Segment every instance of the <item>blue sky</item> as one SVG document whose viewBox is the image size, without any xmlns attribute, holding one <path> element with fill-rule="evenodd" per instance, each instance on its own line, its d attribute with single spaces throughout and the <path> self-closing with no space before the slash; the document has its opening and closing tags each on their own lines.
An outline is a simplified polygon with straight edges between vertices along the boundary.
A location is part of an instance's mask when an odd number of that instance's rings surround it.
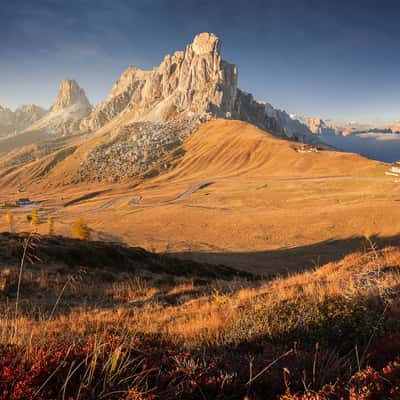
<svg viewBox="0 0 400 400">
<path fill-rule="evenodd" d="M 0 105 L 15 108 L 19 104 L 33 103 L 49 107 L 56 96 L 59 82 L 66 77 L 77 79 L 93 104 L 106 98 L 111 86 L 125 68 L 134 65 L 147 69 L 159 64 L 165 54 L 184 48 L 198 32 L 211 31 L 219 35 L 223 42 L 223 58 L 239 66 L 239 86 L 244 90 L 253 93 L 257 99 L 269 101 L 275 106 L 296 114 L 327 118 L 366 121 L 400 119 L 400 2 L 389 0 L 335 0 L 240 0 L 68 0 L 0 0 Z"/>
</svg>

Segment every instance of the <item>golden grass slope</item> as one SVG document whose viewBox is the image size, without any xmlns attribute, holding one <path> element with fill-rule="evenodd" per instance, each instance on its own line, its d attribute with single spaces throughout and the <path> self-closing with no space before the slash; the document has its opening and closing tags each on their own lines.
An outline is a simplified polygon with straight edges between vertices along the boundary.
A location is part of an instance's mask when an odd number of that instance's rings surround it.
<svg viewBox="0 0 400 400">
<path fill-rule="evenodd" d="M 71 226 L 76 218 L 83 217 L 99 238 L 111 237 L 129 244 L 199 260 L 236 266 L 264 273 L 299 269 L 336 259 L 351 250 L 359 248 L 359 239 L 367 233 L 388 236 L 396 235 L 400 230 L 400 211 L 398 206 L 400 187 L 393 179 L 384 175 L 387 165 L 353 154 L 331 151 L 301 153 L 295 150 L 302 144 L 277 138 L 251 125 L 237 121 L 215 120 L 202 125 L 182 146 L 185 153 L 169 171 L 151 179 L 139 179 L 117 184 L 84 184 L 58 187 L 73 175 L 83 156 L 94 146 L 112 139 L 112 134 L 99 133 L 76 144 L 78 150 L 56 163 L 51 163 L 53 155 L 25 166 L 7 175 L 1 180 L 0 202 L 22 197 L 17 191 L 17 182 L 26 182 L 24 196 L 37 200 L 46 199 L 42 206 L 43 216 L 52 215 L 55 219 L 56 233 L 71 235 Z M 26 215 L 29 211 L 15 210 L 17 230 L 28 229 Z M 101 192 L 95 196 L 64 207 L 69 201 L 81 197 L 89 192 Z M 6 229 L 6 220 L 0 217 L 0 229 Z M 7 187 L 1 182 L 11 178 L 12 185 Z M 45 168 L 48 173 L 39 177 Z"/>
<path fill-rule="evenodd" d="M 379 175 L 383 165 L 354 154 L 331 151 L 325 151 L 317 153 L 299 153 L 294 150 L 301 145 L 292 141 L 280 139 L 245 122 L 224 120 L 215 120 L 201 126 L 198 130 L 183 146 L 187 153 L 181 162 L 166 178 L 171 179 L 175 178 L 222 177 L 234 176 L 251 177 L 305 177 L 354 175 L 359 176 L 365 175 L 372 176 Z"/>
</svg>

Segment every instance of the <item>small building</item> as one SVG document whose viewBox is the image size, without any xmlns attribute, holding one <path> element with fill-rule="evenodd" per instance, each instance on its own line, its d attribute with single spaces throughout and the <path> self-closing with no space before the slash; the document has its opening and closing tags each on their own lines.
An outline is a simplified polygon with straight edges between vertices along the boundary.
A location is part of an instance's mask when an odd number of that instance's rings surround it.
<svg viewBox="0 0 400 400">
<path fill-rule="evenodd" d="M 318 147 L 311 145 L 306 144 L 302 144 L 300 147 L 296 147 L 295 150 L 300 153 L 310 153 L 315 152 L 315 153 L 319 152 L 319 151 Z"/>
<path fill-rule="evenodd" d="M 393 167 L 390 168 L 390 172 L 398 174 L 400 174 L 400 164 L 397 164 L 397 163 L 391 166 Z"/>
</svg>

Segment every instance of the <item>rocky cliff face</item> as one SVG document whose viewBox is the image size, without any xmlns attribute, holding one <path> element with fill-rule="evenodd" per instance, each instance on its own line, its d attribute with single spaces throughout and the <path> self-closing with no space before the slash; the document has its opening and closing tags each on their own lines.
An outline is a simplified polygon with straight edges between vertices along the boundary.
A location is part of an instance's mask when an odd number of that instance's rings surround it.
<svg viewBox="0 0 400 400">
<path fill-rule="evenodd" d="M 47 112 L 46 110 L 38 106 L 34 105 L 27 105 L 19 107 L 14 111 L 0 106 L 0 136 L 6 136 L 11 134 L 18 133 L 22 131 L 37 121 L 44 116 Z"/>
<path fill-rule="evenodd" d="M 26 129 L 25 131 L 43 130 L 51 134 L 58 134 L 65 135 L 79 131 L 79 125 L 82 118 L 88 115 L 91 109 L 90 104 L 83 89 L 80 88 L 76 81 L 72 80 L 65 80 L 61 82 L 58 95 L 55 102 L 51 108 L 49 113 Z"/>
<path fill-rule="evenodd" d="M 202 33 L 195 38 L 193 43 L 187 46 L 185 51 L 178 51 L 172 55 L 167 55 L 160 66 L 150 71 L 143 71 L 137 68 L 131 67 L 127 69 L 113 87 L 107 101 L 98 105 L 87 118 L 82 121 L 81 126 L 83 130 L 96 130 L 123 112 L 131 122 L 143 120 L 157 122 L 165 121 L 179 117 L 187 117 L 195 114 L 210 113 L 216 116 L 225 117 L 226 113 L 232 111 L 235 101 L 237 86 L 237 70 L 235 66 L 222 60 L 220 52 L 220 40 L 214 34 Z"/>
<path fill-rule="evenodd" d="M 167 55 L 158 67 L 150 71 L 146 71 L 133 67 L 127 69 L 113 87 L 107 101 L 100 103 L 80 125 L 82 131 L 94 131 L 118 117 L 118 122 L 126 124 L 139 121 L 164 122 L 169 120 L 196 116 L 241 119 L 283 136 L 287 136 L 307 141 L 313 140 L 313 136 L 306 126 L 298 121 L 293 121 L 288 114 L 274 109 L 271 105 L 255 101 L 251 95 L 239 90 L 237 86 L 238 76 L 237 67 L 223 60 L 221 56 L 221 40 L 213 33 L 201 33 L 195 37 L 193 43 L 188 45 L 185 51 L 178 51 L 172 55 Z"/>
<path fill-rule="evenodd" d="M 269 103 L 256 101 L 251 94 L 242 91 L 238 89 L 235 108 L 232 114 L 235 118 L 251 123 L 263 129 L 281 136 L 308 143 L 314 141 L 312 134 L 306 125 L 296 119 L 293 119 L 287 112 L 276 109 Z"/>
</svg>

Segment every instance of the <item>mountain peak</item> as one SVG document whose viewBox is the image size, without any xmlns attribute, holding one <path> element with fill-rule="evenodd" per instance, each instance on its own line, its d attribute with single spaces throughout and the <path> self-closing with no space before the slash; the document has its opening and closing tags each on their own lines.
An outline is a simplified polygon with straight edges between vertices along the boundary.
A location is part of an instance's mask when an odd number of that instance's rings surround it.
<svg viewBox="0 0 400 400">
<path fill-rule="evenodd" d="M 27 128 L 25 131 L 44 131 L 50 134 L 66 135 L 78 131 L 80 120 L 90 112 L 91 106 L 84 91 L 75 80 L 67 79 L 61 82 L 58 95 L 53 105 L 48 113 L 43 117 Z"/>
<path fill-rule="evenodd" d="M 57 98 L 50 111 L 59 111 L 75 105 L 79 105 L 83 108 L 90 109 L 91 107 L 84 90 L 80 87 L 76 81 L 71 79 L 66 79 L 61 82 L 59 89 L 59 93 Z"/>
<path fill-rule="evenodd" d="M 219 38 L 213 33 L 204 32 L 199 34 L 195 36 L 192 46 L 194 53 L 198 55 L 202 55 L 216 52 L 219 53 L 220 49 L 221 42 Z"/>
<path fill-rule="evenodd" d="M 253 96 L 238 89 L 238 71 L 236 66 L 224 60 L 221 55 L 221 40 L 213 33 L 204 32 L 195 36 L 192 42 L 186 46 L 185 51 L 179 51 L 164 57 L 160 65 L 149 71 L 144 71 L 138 68 L 130 67 L 121 76 L 114 85 L 106 101 L 97 105 L 87 117 L 81 121 L 80 130 L 87 132 L 94 131 L 110 123 L 108 130 L 118 125 L 141 121 L 162 122 L 185 118 L 203 119 L 216 118 L 230 118 L 244 120 L 270 132 L 303 141 L 314 141 L 315 137 L 305 125 L 296 120 L 291 119 L 287 113 L 275 109 L 269 104 L 256 101 Z"/>
</svg>

